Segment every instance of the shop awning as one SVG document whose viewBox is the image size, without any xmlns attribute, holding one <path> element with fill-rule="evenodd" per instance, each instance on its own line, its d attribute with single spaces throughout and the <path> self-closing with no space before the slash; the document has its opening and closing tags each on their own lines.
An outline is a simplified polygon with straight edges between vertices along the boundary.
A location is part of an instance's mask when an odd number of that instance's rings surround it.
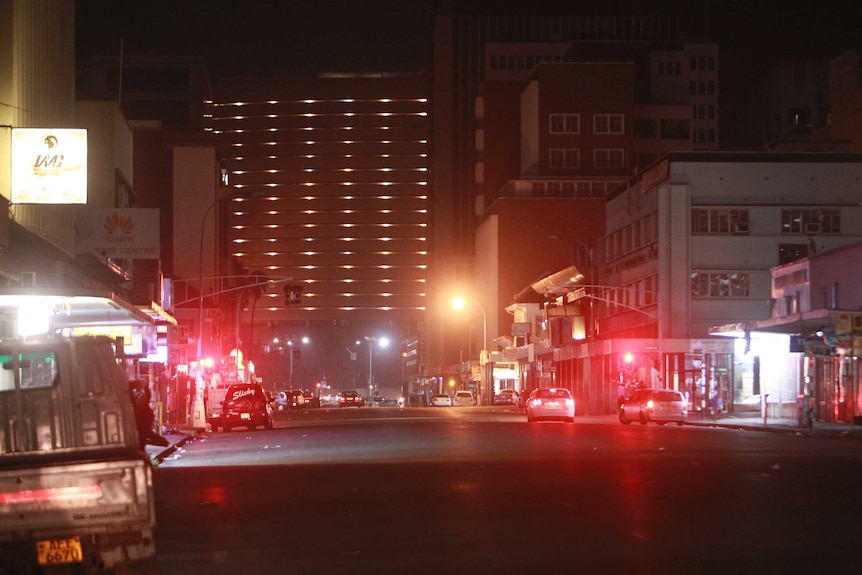
<svg viewBox="0 0 862 575">
<path fill-rule="evenodd" d="M 74 327 L 125 325 L 153 325 L 157 323 L 151 310 L 146 311 L 109 291 L 93 290 L 39 288 L 1 288 L 0 293 L 0 317 L 7 320 L 17 320 L 22 309 L 33 310 L 37 309 L 47 313 L 49 332 Z"/>
</svg>

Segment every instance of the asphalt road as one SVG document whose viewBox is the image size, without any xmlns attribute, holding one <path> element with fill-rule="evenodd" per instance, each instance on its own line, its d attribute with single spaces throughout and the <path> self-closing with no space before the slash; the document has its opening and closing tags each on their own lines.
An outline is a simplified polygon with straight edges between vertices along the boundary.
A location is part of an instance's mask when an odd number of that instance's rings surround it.
<svg viewBox="0 0 862 575">
<path fill-rule="evenodd" d="M 366 408 L 280 413 L 274 429 L 211 434 L 190 443 L 156 469 L 157 552 L 161 575 L 264 573 L 330 574 L 343 573 L 437 574 L 442 573 L 791 573 L 846 569 L 862 561 L 857 534 L 862 511 L 862 441 L 696 427 L 623 426 L 610 420 L 528 424 L 523 416 L 505 409 L 443 408 Z"/>
</svg>

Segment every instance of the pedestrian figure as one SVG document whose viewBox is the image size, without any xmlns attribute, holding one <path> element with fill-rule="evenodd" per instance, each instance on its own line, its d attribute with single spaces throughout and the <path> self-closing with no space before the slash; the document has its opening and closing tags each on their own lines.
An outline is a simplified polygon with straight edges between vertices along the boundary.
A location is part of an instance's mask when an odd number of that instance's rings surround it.
<svg viewBox="0 0 862 575">
<path fill-rule="evenodd" d="M 130 396 L 133 406 L 134 414 L 139 441 L 139 446 L 142 452 L 147 444 L 162 446 L 169 446 L 169 441 L 154 431 L 155 415 L 150 404 L 150 394 L 148 386 L 137 381 L 129 381 L 130 389 Z"/>
</svg>

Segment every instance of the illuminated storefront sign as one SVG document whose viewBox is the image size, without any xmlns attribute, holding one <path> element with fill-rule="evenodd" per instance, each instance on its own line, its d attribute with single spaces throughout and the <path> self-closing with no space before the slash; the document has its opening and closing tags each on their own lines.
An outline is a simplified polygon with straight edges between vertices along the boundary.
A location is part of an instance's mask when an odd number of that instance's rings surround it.
<svg viewBox="0 0 862 575">
<path fill-rule="evenodd" d="M 87 130 L 80 129 L 14 128 L 12 132 L 11 171 L 11 203 L 16 204 L 87 204 Z"/>
</svg>

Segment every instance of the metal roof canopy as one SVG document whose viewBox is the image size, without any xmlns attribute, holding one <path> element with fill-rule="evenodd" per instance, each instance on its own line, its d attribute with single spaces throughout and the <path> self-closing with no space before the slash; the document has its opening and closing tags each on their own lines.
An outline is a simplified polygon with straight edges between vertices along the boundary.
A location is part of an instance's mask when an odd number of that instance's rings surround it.
<svg viewBox="0 0 862 575">
<path fill-rule="evenodd" d="M 0 288 L 0 317 L 17 319 L 19 309 L 28 306 L 43 306 L 49 310 L 49 325 L 51 331 L 75 327 L 125 325 L 155 325 L 155 320 L 143 310 L 109 291 L 105 290 L 58 289 L 46 288 Z"/>
</svg>

